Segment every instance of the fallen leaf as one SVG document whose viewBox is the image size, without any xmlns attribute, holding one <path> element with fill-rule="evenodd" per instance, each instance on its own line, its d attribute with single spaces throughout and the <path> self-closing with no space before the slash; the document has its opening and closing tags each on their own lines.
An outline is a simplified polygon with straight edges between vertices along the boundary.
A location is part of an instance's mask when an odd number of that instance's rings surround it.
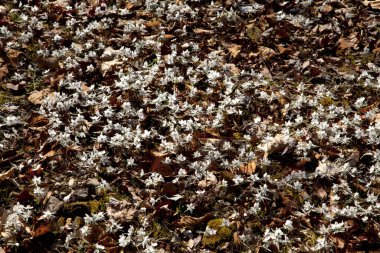
<svg viewBox="0 0 380 253">
<path fill-rule="evenodd" d="M 169 177 L 174 175 L 175 171 L 168 165 L 164 163 L 163 162 L 164 157 L 156 157 L 153 161 L 151 168 L 152 171 L 160 174 L 164 177 Z"/>
<path fill-rule="evenodd" d="M 187 247 L 191 249 L 194 247 L 194 241 L 195 240 L 191 239 L 187 242 Z"/>
<path fill-rule="evenodd" d="M 293 142 L 293 140 L 288 137 L 283 135 L 284 134 L 276 134 L 276 136 L 272 137 L 269 139 L 268 139 L 258 146 L 259 149 L 269 154 L 285 151 L 287 146 L 289 146 L 286 144 L 289 144 Z"/>
<path fill-rule="evenodd" d="M 7 53 L 7 56 L 10 61 L 12 65 L 14 65 L 18 62 L 17 59 L 22 53 L 21 51 L 13 49 L 8 49 L 6 53 Z"/>
<path fill-rule="evenodd" d="M 196 28 L 197 29 L 192 30 L 196 33 L 199 34 L 214 34 L 214 31 L 212 30 L 208 30 Z"/>
<path fill-rule="evenodd" d="M 111 47 L 106 47 L 108 48 L 105 48 L 101 57 L 103 59 L 106 61 L 111 61 L 113 58 L 113 56 L 118 54 L 118 50 L 116 50 Z"/>
<path fill-rule="evenodd" d="M 256 169 L 256 162 L 253 160 L 249 162 L 247 163 L 249 164 L 243 165 L 240 166 L 240 171 L 246 174 L 251 174 L 255 173 Z"/>
<path fill-rule="evenodd" d="M 7 65 L 3 65 L 5 66 L 0 67 L 0 81 L 4 80 L 3 79 L 8 73 L 9 72 L 8 69 Z"/>
<path fill-rule="evenodd" d="M 115 60 L 103 62 L 101 65 L 101 73 L 102 73 L 104 77 L 108 71 L 115 66 L 120 65 L 124 62 L 122 62 L 117 59 L 113 59 Z"/>
<path fill-rule="evenodd" d="M 42 224 L 34 231 L 33 232 L 33 238 L 35 238 L 43 235 L 51 231 L 51 225 L 49 224 Z"/>
<path fill-rule="evenodd" d="M 45 159 L 49 157 L 51 157 L 55 155 L 55 152 L 56 151 L 52 150 L 46 153 L 46 154 L 42 156 L 44 160 Z"/>
<path fill-rule="evenodd" d="M 179 227 L 185 227 L 187 228 L 196 226 L 209 221 L 209 220 L 213 218 L 213 214 L 209 213 L 199 218 L 188 216 L 182 216 L 179 222 L 178 222 L 175 224 Z"/>
<path fill-rule="evenodd" d="M 336 244 L 337 248 L 342 249 L 344 249 L 345 245 L 345 242 L 342 238 L 338 237 L 332 237 L 332 241 Z"/>
<path fill-rule="evenodd" d="M 317 192 L 317 194 L 321 199 L 325 199 L 327 196 L 327 192 L 322 188 L 318 188 L 316 194 Z"/>
<path fill-rule="evenodd" d="M 241 45 L 233 44 L 231 44 L 228 48 L 229 53 L 230 53 L 233 58 L 236 58 L 240 52 L 241 48 Z"/>
<path fill-rule="evenodd" d="M 150 150 L 151 155 L 155 157 L 164 157 L 168 155 L 167 153 L 164 153 L 157 150 Z"/>
<path fill-rule="evenodd" d="M 83 82 L 81 85 L 81 90 L 86 93 L 91 89 L 85 84 Z"/>
<path fill-rule="evenodd" d="M 281 55 L 282 54 L 283 54 L 289 50 L 282 45 L 277 45 L 277 49 Z"/>
<path fill-rule="evenodd" d="M 326 14 L 332 11 L 333 9 L 334 8 L 330 5 L 328 4 L 324 4 L 326 5 L 323 5 L 321 10 L 322 12 L 322 13 Z"/>
<path fill-rule="evenodd" d="M 19 85 L 18 84 L 8 83 L 6 84 L 6 88 L 10 90 L 17 91 L 19 90 Z"/>
<path fill-rule="evenodd" d="M 109 207 L 107 209 L 107 215 L 117 221 L 130 221 L 134 219 L 134 216 L 137 210 L 133 208 L 124 209 L 120 211 L 115 211 L 113 208 Z"/>
<path fill-rule="evenodd" d="M 98 6 L 100 1 L 98 0 L 87 0 L 88 4 L 92 7 Z"/>
<path fill-rule="evenodd" d="M 258 50 L 259 54 L 262 58 L 267 59 L 265 60 L 272 58 L 275 54 L 276 56 L 276 52 L 272 49 L 267 47 L 261 46 L 259 46 Z"/>
<path fill-rule="evenodd" d="M 31 95 L 26 99 L 30 102 L 36 105 L 38 105 L 42 104 L 43 99 L 53 92 L 48 88 L 42 90 L 33 92 L 32 91 Z"/>
<path fill-rule="evenodd" d="M 10 178 L 12 175 L 15 169 L 16 168 L 13 168 L 9 169 L 9 170 L 5 172 L 0 174 L 0 181 L 2 181 Z"/>
<path fill-rule="evenodd" d="M 199 180 L 198 186 L 202 188 L 205 188 L 209 186 L 217 183 L 217 179 L 213 173 L 211 172 L 209 173 L 207 173 L 207 175 L 205 179 L 200 181 Z"/>
<path fill-rule="evenodd" d="M 166 39 L 171 39 L 175 37 L 174 35 L 170 34 L 165 34 L 162 36 Z"/>
<path fill-rule="evenodd" d="M 1 5 L 0 8 L 0 13 L 1 15 L 6 14 L 7 10 L 4 6 Z M 0 248 L 0 253 L 1 253 L 1 249 L 3 248 Z"/>
<path fill-rule="evenodd" d="M 348 48 L 355 47 L 356 47 L 358 42 L 357 33 L 351 33 L 349 37 L 347 38 L 340 38 L 338 42 L 339 42 L 339 48 L 343 50 Z"/>
<path fill-rule="evenodd" d="M 240 245 L 242 242 L 238 232 L 236 232 L 238 231 L 234 232 L 233 237 L 233 243 L 236 245 Z"/>
<path fill-rule="evenodd" d="M 49 3 L 49 5 L 58 7 L 62 8 L 66 8 L 65 7 L 70 5 L 72 1 L 70 0 L 56 0 L 56 1 Z"/>
<path fill-rule="evenodd" d="M 310 64 L 310 61 L 305 61 L 302 65 L 302 69 L 303 69 L 307 68 Z"/>
<path fill-rule="evenodd" d="M 258 42 L 261 39 L 262 35 L 262 31 L 254 24 L 250 24 L 246 26 L 246 33 L 249 38 L 254 42 Z"/>
<path fill-rule="evenodd" d="M 130 10 L 134 7 L 134 4 L 130 2 L 127 2 L 126 5 L 127 9 Z"/>
<path fill-rule="evenodd" d="M 234 75 L 232 76 L 237 76 L 241 73 L 239 68 L 237 68 L 235 64 L 225 64 L 225 66 L 229 68 L 229 71 Z"/>
<path fill-rule="evenodd" d="M 220 136 L 219 131 L 216 130 L 211 128 L 205 128 L 205 132 L 213 136 L 214 137 L 219 138 Z"/>
<path fill-rule="evenodd" d="M 371 8 L 375 9 L 380 10 L 380 0 L 364 0 L 363 3 L 363 4 L 367 6 L 371 6 Z"/>
<path fill-rule="evenodd" d="M 146 27 L 151 28 L 159 27 L 161 23 L 159 23 L 161 22 L 157 20 L 154 20 L 146 22 L 144 24 Z"/>
<path fill-rule="evenodd" d="M 31 114 L 33 115 L 29 118 L 28 122 L 31 127 L 43 126 L 48 124 L 49 122 L 49 120 L 41 115 L 37 114 Z"/>
</svg>

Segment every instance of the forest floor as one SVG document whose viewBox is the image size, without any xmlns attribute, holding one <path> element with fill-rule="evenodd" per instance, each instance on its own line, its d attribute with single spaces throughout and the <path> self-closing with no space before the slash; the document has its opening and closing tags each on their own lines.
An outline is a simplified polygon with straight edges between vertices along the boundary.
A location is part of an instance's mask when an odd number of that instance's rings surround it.
<svg viewBox="0 0 380 253">
<path fill-rule="evenodd" d="M 380 2 L 367 0 L 301 0 L 228 0 L 224 1 L 180 0 L 89 0 L 85 1 L 69 0 L 14 0 L 0 4 L 0 252 L 380 252 Z"/>
</svg>

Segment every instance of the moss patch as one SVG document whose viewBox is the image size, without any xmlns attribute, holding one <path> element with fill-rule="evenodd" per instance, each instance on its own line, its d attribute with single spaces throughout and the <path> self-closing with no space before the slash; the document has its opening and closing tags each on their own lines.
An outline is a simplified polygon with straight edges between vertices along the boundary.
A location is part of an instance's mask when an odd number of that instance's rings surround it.
<svg viewBox="0 0 380 253">
<path fill-rule="evenodd" d="M 327 96 L 323 97 L 319 100 L 319 102 L 320 104 L 325 107 L 332 105 L 334 102 L 334 101 L 331 97 Z"/>
<path fill-rule="evenodd" d="M 92 214 L 99 210 L 100 205 L 101 207 L 101 202 L 99 201 L 84 201 L 82 202 L 75 202 L 67 204 L 64 204 L 63 209 L 64 212 L 70 214 L 84 213 L 83 214 L 90 212 Z"/>
<path fill-rule="evenodd" d="M 207 235 L 205 234 L 202 239 L 202 244 L 205 246 L 214 247 L 219 243 L 229 239 L 232 235 L 233 231 L 231 226 L 227 226 L 222 223 L 224 219 L 220 218 L 216 219 L 214 219 L 209 221 L 207 225 L 208 227 L 217 231 L 214 235 Z"/>
</svg>

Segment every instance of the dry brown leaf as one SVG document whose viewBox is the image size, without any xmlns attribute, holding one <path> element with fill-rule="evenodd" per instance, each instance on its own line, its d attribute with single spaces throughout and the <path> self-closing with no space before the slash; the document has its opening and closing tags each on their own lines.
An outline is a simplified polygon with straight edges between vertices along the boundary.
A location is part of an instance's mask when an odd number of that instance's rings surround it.
<svg viewBox="0 0 380 253">
<path fill-rule="evenodd" d="M 32 91 L 31 95 L 26 99 L 30 102 L 36 105 L 38 105 L 42 104 L 43 99 L 53 92 L 48 88 L 42 90 L 33 92 Z"/>
<path fill-rule="evenodd" d="M 152 163 L 151 169 L 152 171 L 160 174 L 164 177 L 169 177 L 174 175 L 175 173 L 175 171 L 168 165 L 164 163 L 163 162 L 164 157 L 155 157 L 155 158 Z"/>
<path fill-rule="evenodd" d="M 380 10 L 380 0 L 364 0 L 363 3 L 363 4 L 367 6 L 371 6 L 374 9 Z"/>
<path fill-rule="evenodd" d="M 72 1 L 70 0 L 56 0 L 56 1 L 49 3 L 49 5 L 58 7 L 62 8 L 66 8 L 65 7 L 70 5 Z"/>
<path fill-rule="evenodd" d="M 81 90 L 86 93 L 88 92 L 90 88 L 84 83 L 82 83 L 81 86 Z"/>
<path fill-rule="evenodd" d="M 233 233 L 233 243 L 236 245 L 240 245 L 242 243 L 241 239 L 239 235 L 239 231 L 238 233 L 237 231 Z"/>
<path fill-rule="evenodd" d="M 164 157 L 168 155 L 167 153 L 164 153 L 157 150 L 150 150 L 151 155 L 155 157 Z"/>
<path fill-rule="evenodd" d="M 126 4 L 127 9 L 130 10 L 134 7 L 134 4 L 129 2 Z"/>
<path fill-rule="evenodd" d="M 246 165 L 241 165 L 240 167 L 240 171 L 246 174 L 251 174 L 255 173 L 256 169 L 256 162 L 253 160 L 247 163 L 249 164 Z"/>
<path fill-rule="evenodd" d="M 200 181 L 199 180 L 198 186 L 202 188 L 205 188 L 209 186 L 217 183 L 217 179 L 213 173 L 211 172 L 209 173 L 207 173 L 207 175 L 205 179 Z"/>
<path fill-rule="evenodd" d="M 106 61 L 111 61 L 114 57 L 114 56 L 118 54 L 118 50 L 116 50 L 109 46 L 110 47 L 105 48 L 103 52 L 101 57 Z"/>
<path fill-rule="evenodd" d="M 337 248 L 342 249 L 344 249 L 345 245 L 345 242 L 342 238 L 338 237 L 332 237 L 332 241 L 334 242 L 337 247 Z"/>
<path fill-rule="evenodd" d="M 135 214 L 137 210 L 133 208 L 124 209 L 120 211 L 116 211 L 110 207 L 108 207 L 107 210 L 107 215 L 117 221 L 129 221 L 134 219 L 134 214 Z"/>
<path fill-rule="evenodd" d="M 28 122 L 31 127 L 42 126 L 43 126 L 49 123 L 49 120 L 41 115 L 37 114 L 34 114 L 29 118 Z"/>
<path fill-rule="evenodd" d="M 5 66 L 0 67 L 0 81 L 2 81 L 2 80 L 8 73 L 9 72 L 8 69 L 7 65 L 3 65 Z"/>
<path fill-rule="evenodd" d="M 166 34 L 162 36 L 166 39 L 171 39 L 175 37 L 174 35 L 170 34 Z"/>
<path fill-rule="evenodd" d="M 322 13 L 326 14 L 332 11 L 333 9 L 334 8 L 330 5 L 328 4 L 324 4 L 326 5 L 323 5 L 321 10 L 322 12 Z"/>
<path fill-rule="evenodd" d="M 153 28 L 158 27 L 162 24 L 161 23 L 159 20 L 153 20 L 151 21 L 145 22 L 144 25 L 149 28 Z"/>
<path fill-rule="evenodd" d="M 277 45 L 277 50 L 278 50 L 280 54 L 282 54 L 288 51 L 289 50 L 282 45 Z"/>
<path fill-rule="evenodd" d="M 33 238 L 35 238 L 43 235 L 51 231 L 51 225 L 49 224 L 42 224 L 34 231 L 33 232 Z"/>
<path fill-rule="evenodd" d="M 234 75 L 232 76 L 236 76 L 240 74 L 240 69 L 235 66 L 237 65 L 233 64 L 225 64 L 225 66 L 229 68 L 230 72 Z"/>
<path fill-rule="evenodd" d="M 212 30 L 208 30 L 196 28 L 197 29 L 192 30 L 196 33 L 199 34 L 214 34 L 214 31 Z"/>
<path fill-rule="evenodd" d="M 13 168 L 9 169 L 9 170 L 5 172 L 0 174 L 0 181 L 2 181 L 10 178 L 12 175 L 15 169 Z"/>
<path fill-rule="evenodd" d="M 18 91 L 20 87 L 19 86 L 18 84 L 8 83 L 7 82 L 6 87 L 7 89 L 15 91 Z"/>
<path fill-rule="evenodd" d="M 99 0 L 87 0 L 88 4 L 92 7 L 98 6 L 99 4 Z"/>
<path fill-rule="evenodd" d="M 197 225 L 207 222 L 214 217 L 213 216 L 211 213 L 209 213 L 199 218 L 188 216 L 182 216 L 180 220 L 176 225 L 179 227 L 187 227 L 187 228 L 196 226 Z"/>
<path fill-rule="evenodd" d="M 101 73 L 102 73 L 104 77 L 108 71 L 115 66 L 120 65 L 124 62 L 122 62 L 117 59 L 113 59 L 115 60 L 103 62 L 101 65 Z"/>
<path fill-rule="evenodd" d="M 213 136 L 214 137 L 219 138 L 220 136 L 219 132 L 214 129 L 210 128 L 205 128 L 205 132 Z"/>
<path fill-rule="evenodd" d="M 53 150 L 52 150 L 48 152 L 44 155 L 43 156 L 44 159 L 46 159 L 46 158 L 54 156 L 56 152 Z"/>
<path fill-rule="evenodd" d="M 246 26 L 246 33 L 249 38 L 254 42 L 258 42 L 261 39 L 262 35 L 262 31 L 254 24 L 250 24 Z"/>
<path fill-rule="evenodd" d="M 228 50 L 232 57 L 235 58 L 237 57 L 241 50 L 241 45 L 234 44 L 230 44 L 232 45 L 229 45 Z"/>
<path fill-rule="evenodd" d="M 284 134 L 277 134 L 272 138 L 268 139 L 258 146 L 259 149 L 269 154 L 280 152 L 284 151 L 287 146 L 287 143 L 290 141 L 288 137 L 283 135 Z"/>
<path fill-rule="evenodd" d="M 316 192 L 318 196 L 322 199 L 325 199 L 327 196 L 327 192 L 322 188 L 317 189 L 317 192 Z"/>
<path fill-rule="evenodd" d="M 357 33 L 351 33 L 349 37 L 347 38 L 340 38 L 338 42 L 339 42 L 339 48 L 343 50 L 349 48 L 356 47 L 358 42 Z"/>
<path fill-rule="evenodd" d="M 276 56 L 276 52 L 272 49 L 267 47 L 261 46 L 259 46 L 258 50 L 259 54 L 262 58 L 267 59 L 265 60 L 272 58 L 275 54 Z"/>
<path fill-rule="evenodd" d="M 277 91 L 276 90 L 275 94 L 277 97 L 278 102 L 282 105 L 285 105 L 287 102 L 286 98 L 279 92 Z"/>
<path fill-rule="evenodd" d="M 3 6 L 1 4 L 0 9 L 0 14 L 3 15 L 7 13 L 7 9 Z M 0 253 L 1 253 L 1 249 L 3 248 L 0 248 Z"/>
<path fill-rule="evenodd" d="M 17 63 L 17 59 L 22 53 L 21 51 L 13 49 L 8 49 L 6 53 L 7 53 L 7 57 L 8 57 L 12 65 L 15 65 Z"/>
</svg>

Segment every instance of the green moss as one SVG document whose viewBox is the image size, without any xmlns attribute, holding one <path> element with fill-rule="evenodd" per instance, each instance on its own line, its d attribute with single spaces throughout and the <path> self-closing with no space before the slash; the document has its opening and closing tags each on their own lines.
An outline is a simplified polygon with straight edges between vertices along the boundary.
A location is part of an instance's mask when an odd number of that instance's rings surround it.
<svg viewBox="0 0 380 253">
<path fill-rule="evenodd" d="M 241 133 L 235 132 L 234 134 L 233 132 L 233 137 L 234 139 L 238 139 L 238 140 L 243 138 L 243 135 Z"/>
<path fill-rule="evenodd" d="M 317 244 L 318 235 L 311 230 L 305 230 L 307 231 L 302 231 L 306 238 L 304 240 L 304 249 L 301 248 L 301 250 L 305 250 L 309 249 Z"/>
<path fill-rule="evenodd" d="M 57 229 L 59 229 L 59 228 L 64 226 L 65 224 L 65 217 L 60 217 L 57 222 L 56 225 L 57 225 Z"/>
<path fill-rule="evenodd" d="M 156 239 L 169 237 L 170 235 L 170 231 L 166 228 L 157 222 L 153 222 L 153 225 L 151 231 L 151 235 Z"/>
<path fill-rule="evenodd" d="M 22 22 L 22 20 L 19 13 L 15 12 L 11 12 L 13 13 L 9 14 L 9 18 L 11 22 L 20 23 Z"/>
<path fill-rule="evenodd" d="M 320 104 L 325 107 L 332 105 L 334 102 L 334 101 L 331 97 L 327 96 L 324 96 L 326 97 L 322 97 L 319 101 L 319 105 Z"/>
<path fill-rule="evenodd" d="M 214 219 L 209 221 L 207 225 L 208 227 L 217 231 L 215 235 L 204 235 L 202 239 L 202 244 L 205 246 L 214 247 L 219 243 L 229 239 L 232 235 L 233 231 L 231 226 L 227 226 L 223 225 L 223 220 L 225 219 L 219 218 L 218 219 Z"/>
<path fill-rule="evenodd" d="M 4 91 L 0 91 L 0 111 L 1 109 L 1 105 L 8 103 L 19 103 L 23 100 L 25 100 L 25 97 L 21 96 L 13 96 Z"/>
<path fill-rule="evenodd" d="M 63 209 L 65 211 L 71 213 L 73 210 L 78 209 L 86 210 L 92 214 L 98 211 L 99 207 L 101 206 L 101 202 L 96 200 L 94 201 L 86 201 L 80 202 L 80 201 L 67 204 L 64 204 Z"/>
<path fill-rule="evenodd" d="M 291 199 L 296 201 L 300 204 L 303 204 L 304 202 L 304 200 L 298 191 L 290 187 L 285 187 L 284 191 L 283 189 L 283 194 L 286 196 L 290 197 Z"/>
<path fill-rule="evenodd" d="M 355 58 L 356 57 L 351 54 L 347 56 L 347 58 L 350 62 L 351 64 L 355 65 L 356 63 Z"/>
<path fill-rule="evenodd" d="M 4 95 L 1 91 L 0 93 L 0 105 L 6 103 L 7 100 L 6 99 L 5 93 Z"/>
<path fill-rule="evenodd" d="M 34 82 L 29 83 L 31 84 L 26 85 L 26 89 L 29 93 L 30 92 L 43 89 L 44 88 L 43 83 L 38 81 L 34 81 Z"/>
<path fill-rule="evenodd" d="M 360 56 L 360 60 L 361 64 L 365 65 L 371 62 L 374 62 L 376 58 L 376 55 L 372 53 L 368 53 L 366 54 L 361 54 Z"/>
</svg>

